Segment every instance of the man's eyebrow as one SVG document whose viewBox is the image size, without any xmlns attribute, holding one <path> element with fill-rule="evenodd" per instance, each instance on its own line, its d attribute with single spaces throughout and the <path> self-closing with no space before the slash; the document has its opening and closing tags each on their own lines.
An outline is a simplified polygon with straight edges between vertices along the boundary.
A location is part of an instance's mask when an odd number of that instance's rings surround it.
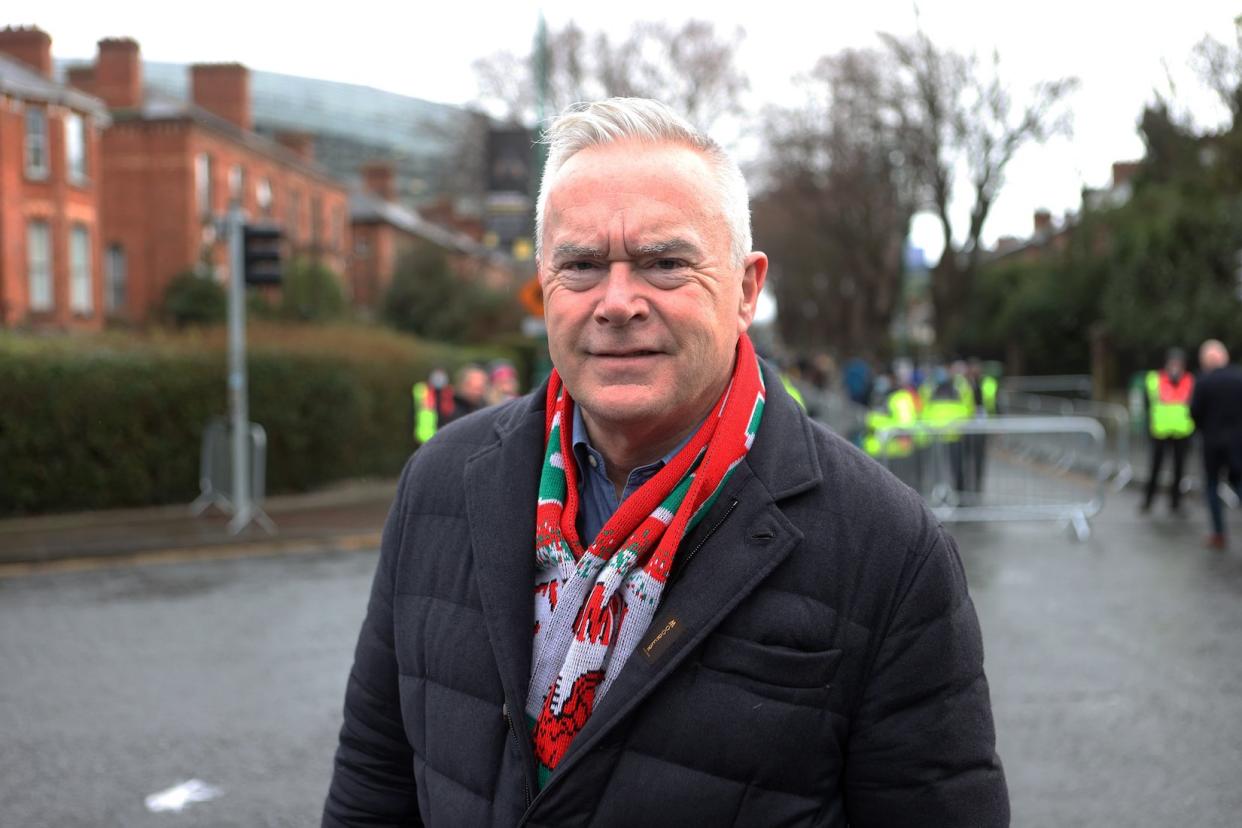
<svg viewBox="0 0 1242 828">
<path fill-rule="evenodd" d="M 606 257 L 605 252 L 599 248 L 573 243 L 563 243 L 555 246 L 553 250 L 553 257 L 557 259 L 570 258 L 601 259 Z"/>
<path fill-rule="evenodd" d="M 637 246 L 634 250 L 635 254 L 641 256 L 653 256 L 675 254 L 682 254 L 695 256 L 700 255 L 700 247 L 689 240 L 678 238 L 672 238 L 648 243 Z"/>
</svg>

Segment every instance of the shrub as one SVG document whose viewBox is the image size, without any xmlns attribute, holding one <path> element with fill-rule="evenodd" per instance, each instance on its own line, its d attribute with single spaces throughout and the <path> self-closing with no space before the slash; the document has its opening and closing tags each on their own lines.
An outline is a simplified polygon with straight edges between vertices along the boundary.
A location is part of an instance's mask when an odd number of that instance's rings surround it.
<svg viewBox="0 0 1242 828">
<path fill-rule="evenodd" d="M 227 313 L 227 296 L 225 287 L 210 277 L 202 276 L 190 269 L 176 275 L 165 290 L 162 307 L 162 316 L 176 326 L 219 324 L 225 320 Z"/>
<path fill-rule="evenodd" d="M 97 336 L 45 340 L 32 337 L 0 336 L 0 388 L 4 389 L 0 416 L 0 515 L 190 502 L 198 493 L 199 452 L 203 429 L 212 418 L 227 414 L 225 333 L 220 327 L 143 338 L 111 332 Z M 305 491 L 337 479 L 395 475 L 413 447 L 410 387 L 437 365 L 451 369 L 465 362 L 513 355 L 505 351 L 445 347 L 380 330 L 267 324 L 251 327 L 248 366 L 251 420 L 263 425 L 268 436 L 267 493 Z"/>
</svg>

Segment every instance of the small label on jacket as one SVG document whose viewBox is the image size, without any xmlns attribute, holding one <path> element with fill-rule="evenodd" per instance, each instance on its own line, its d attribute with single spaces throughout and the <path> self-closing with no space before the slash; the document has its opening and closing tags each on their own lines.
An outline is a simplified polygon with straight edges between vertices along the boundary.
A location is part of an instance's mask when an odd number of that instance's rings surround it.
<svg viewBox="0 0 1242 828">
<path fill-rule="evenodd" d="M 642 654 L 651 662 L 656 661 L 682 633 L 683 625 L 678 618 L 672 617 L 641 646 Z"/>
</svg>

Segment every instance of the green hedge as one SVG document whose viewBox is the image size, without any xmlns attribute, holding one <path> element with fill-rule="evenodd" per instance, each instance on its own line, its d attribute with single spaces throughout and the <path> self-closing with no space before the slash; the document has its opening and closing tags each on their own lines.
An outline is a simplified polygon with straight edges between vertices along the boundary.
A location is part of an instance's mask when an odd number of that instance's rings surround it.
<svg viewBox="0 0 1242 828">
<path fill-rule="evenodd" d="M 66 347 L 6 347 L 0 341 L 0 516 L 186 502 L 197 496 L 201 432 L 211 418 L 227 414 L 226 359 L 221 349 L 120 348 L 91 350 Z M 341 478 L 396 475 L 412 448 L 410 385 L 437 364 L 451 368 L 469 359 L 483 359 L 508 353 L 426 346 L 395 357 L 391 348 L 378 360 L 303 351 L 255 350 L 248 359 L 251 420 L 264 426 L 268 436 L 267 493 L 304 491 Z"/>
</svg>

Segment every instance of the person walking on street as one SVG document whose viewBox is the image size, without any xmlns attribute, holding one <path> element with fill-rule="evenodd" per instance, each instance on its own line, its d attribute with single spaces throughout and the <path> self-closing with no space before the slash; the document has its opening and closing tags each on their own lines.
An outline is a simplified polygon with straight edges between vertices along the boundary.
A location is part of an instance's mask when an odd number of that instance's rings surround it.
<svg viewBox="0 0 1242 828">
<path fill-rule="evenodd" d="M 749 335 L 769 261 L 752 247 L 746 180 L 721 147 L 656 100 L 619 98 L 573 106 L 547 129 L 548 156 L 536 208 L 536 259 L 553 371 L 544 385 L 524 397 L 468 415 L 444 428 L 406 464 L 389 518 L 345 694 L 344 719 L 323 817 L 324 827 L 397 825 L 591 828 L 772 825 L 871 828 L 914 826 L 1007 827 L 1010 807 L 996 742 L 980 631 L 956 543 L 915 492 L 807 414 L 786 392 L 777 372 L 757 357 Z"/>
<path fill-rule="evenodd" d="M 1222 472 L 1226 474 L 1229 484 L 1235 493 L 1242 493 L 1242 368 L 1229 364 L 1229 353 L 1219 340 L 1208 340 L 1201 345 L 1199 356 L 1201 373 L 1190 402 L 1190 414 L 1201 436 L 1205 478 L 1205 490 L 1211 522 L 1211 532 L 1206 543 L 1210 548 L 1223 549 L 1226 545 L 1226 532 L 1219 488 L 1219 478 Z"/>
<path fill-rule="evenodd" d="M 1179 514 L 1185 458 L 1195 427 L 1190 410 L 1190 403 L 1195 384 L 1194 379 L 1185 369 L 1185 355 L 1181 349 L 1173 348 L 1168 351 L 1163 370 L 1148 372 L 1145 383 L 1150 442 L 1151 463 L 1142 508 L 1144 514 L 1150 511 L 1158 486 L 1166 449 L 1172 454 L 1173 478 L 1170 488 L 1170 511 Z"/>
</svg>

